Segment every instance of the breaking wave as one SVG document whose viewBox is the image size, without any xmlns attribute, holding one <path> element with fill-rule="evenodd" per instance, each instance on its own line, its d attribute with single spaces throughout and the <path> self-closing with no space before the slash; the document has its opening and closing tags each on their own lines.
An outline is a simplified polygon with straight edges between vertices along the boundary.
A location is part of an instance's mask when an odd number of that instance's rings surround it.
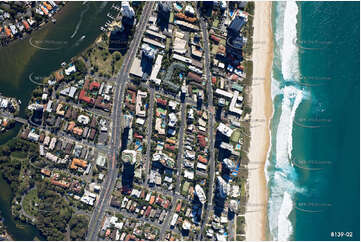
<svg viewBox="0 0 361 242">
<path fill-rule="evenodd" d="M 292 234 L 293 230 L 289 216 L 293 209 L 293 203 L 292 196 L 297 192 L 301 192 L 304 190 L 296 185 L 297 175 L 294 168 L 291 164 L 293 144 L 293 139 L 292 135 L 293 129 L 293 123 L 297 109 L 300 104 L 305 97 L 304 91 L 300 89 L 297 83 L 299 79 L 299 72 L 298 49 L 296 45 L 297 33 L 297 19 L 298 7 L 296 2 L 278 2 L 275 9 L 276 13 L 275 17 L 276 27 L 274 35 L 275 46 L 274 53 L 275 57 L 272 76 L 272 99 L 274 103 L 274 109 L 279 119 L 277 123 L 274 121 L 272 130 L 274 139 L 269 154 L 266 169 L 267 182 L 269 186 L 270 194 L 268 204 L 268 221 L 270 233 L 273 240 L 288 240 Z M 274 97 L 280 97 L 276 101 Z M 275 74 L 275 71 L 280 74 Z"/>
</svg>

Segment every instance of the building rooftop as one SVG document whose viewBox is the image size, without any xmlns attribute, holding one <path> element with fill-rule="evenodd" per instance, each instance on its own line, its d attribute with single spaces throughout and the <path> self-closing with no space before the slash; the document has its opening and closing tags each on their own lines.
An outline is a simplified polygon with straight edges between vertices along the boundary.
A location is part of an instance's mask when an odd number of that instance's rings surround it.
<svg viewBox="0 0 361 242">
<path fill-rule="evenodd" d="M 141 66 L 141 60 L 139 58 L 135 57 L 130 70 L 130 74 L 131 74 L 140 78 L 144 77 L 143 76 L 143 72 Z"/>
</svg>

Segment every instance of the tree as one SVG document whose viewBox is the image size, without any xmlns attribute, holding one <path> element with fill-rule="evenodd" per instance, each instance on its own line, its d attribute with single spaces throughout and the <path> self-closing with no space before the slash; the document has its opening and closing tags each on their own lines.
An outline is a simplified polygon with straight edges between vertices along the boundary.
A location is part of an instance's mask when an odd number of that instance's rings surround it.
<svg viewBox="0 0 361 242">
<path fill-rule="evenodd" d="M 83 215 L 74 215 L 69 222 L 70 229 L 71 231 L 70 236 L 71 240 L 75 240 L 77 241 L 81 240 L 85 240 L 87 230 L 89 221 L 88 217 Z"/>
<path fill-rule="evenodd" d="M 79 59 L 78 59 L 75 63 L 76 68 L 80 73 L 85 74 L 87 73 L 87 69 L 85 64 L 83 60 Z"/>
<path fill-rule="evenodd" d="M 121 55 L 119 51 L 115 51 L 113 54 L 113 59 L 114 57 L 115 61 L 119 61 L 121 57 Z"/>
</svg>

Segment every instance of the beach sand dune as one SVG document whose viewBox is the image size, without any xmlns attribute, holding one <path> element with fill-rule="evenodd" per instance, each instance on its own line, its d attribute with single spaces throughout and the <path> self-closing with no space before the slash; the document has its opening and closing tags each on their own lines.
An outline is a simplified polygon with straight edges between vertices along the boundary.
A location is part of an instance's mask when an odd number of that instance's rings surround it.
<svg viewBox="0 0 361 242">
<path fill-rule="evenodd" d="M 253 74 L 254 84 L 251 90 L 252 101 L 251 124 L 251 139 L 249 153 L 249 162 L 248 193 L 249 197 L 247 205 L 245 217 L 246 221 L 246 240 L 266 240 L 266 227 L 267 191 L 264 171 L 264 167 L 270 143 L 270 136 L 269 125 L 272 114 L 271 85 L 271 75 L 273 47 L 272 39 L 271 16 L 272 2 L 255 2 L 254 28 L 253 49 Z"/>
</svg>

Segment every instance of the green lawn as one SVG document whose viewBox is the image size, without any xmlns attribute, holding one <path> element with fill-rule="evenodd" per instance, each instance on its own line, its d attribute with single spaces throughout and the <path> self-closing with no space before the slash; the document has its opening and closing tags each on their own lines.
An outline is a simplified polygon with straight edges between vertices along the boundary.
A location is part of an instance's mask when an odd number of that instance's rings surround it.
<svg viewBox="0 0 361 242">
<path fill-rule="evenodd" d="M 244 216 L 238 216 L 237 219 L 236 223 L 237 222 L 236 234 L 243 234 L 245 232 L 244 229 L 245 224 L 245 220 Z"/>
<path fill-rule="evenodd" d="M 174 19 L 174 13 L 172 12 L 171 11 L 170 16 L 169 22 L 172 23 L 173 23 Z"/>
<path fill-rule="evenodd" d="M 231 141 L 235 143 L 239 143 L 238 142 L 241 136 L 241 131 L 239 129 L 235 129 L 237 130 L 234 130 L 230 138 Z"/>
<path fill-rule="evenodd" d="M 169 51 L 170 46 L 171 42 L 171 38 L 166 38 L 166 51 Z"/>
<path fill-rule="evenodd" d="M 101 41 L 91 48 L 91 54 L 89 58 L 91 64 L 98 67 L 98 71 L 111 76 L 119 71 L 123 61 L 124 57 L 124 56 L 120 54 L 120 59 L 114 63 L 114 73 L 112 73 L 112 62 L 115 57 L 114 57 L 116 52 L 115 51 L 112 55 L 108 50 L 107 44 L 102 41 Z"/>
<path fill-rule="evenodd" d="M 241 187 L 240 185 L 241 191 L 241 198 L 244 199 L 245 199 L 246 193 L 246 183 L 245 182 L 241 182 Z"/>
<path fill-rule="evenodd" d="M 212 55 L 216 55 L 217 54 L 218 46 L 219 45 L 211 44 L 211 53 Z"/>
<path fill-rule="evenodd" d="M 39 199 L 37 194 L 37 190 L 35 189 L 33 189 L 25 195 L 23 202 L 23 208 L 27 214 L 34 216 L 36 216 L 36 215 L 38 211 L 36 205 L 35 207 L 35 203 L 39 203 Z"/>
<path fill-rule="evenodd" d="M 243 236 L 237 235 L 236 237 L 236 241 L 241 241 L 245 240 L 245 237 Z"/>
<path fill-rule="evenodd" d="M 11 157 L 17 159 L 25 159 L 27 156 L 27 154 L 23 152 L 19 151 L 16 151 L 11 153 Z"/>
<path fill-rule="evenodd" d="M 219 22 L 218 18 L 214 20 L 213 23 L 213 27 L 217 28 L 219 24 Z"/>
</svg>

